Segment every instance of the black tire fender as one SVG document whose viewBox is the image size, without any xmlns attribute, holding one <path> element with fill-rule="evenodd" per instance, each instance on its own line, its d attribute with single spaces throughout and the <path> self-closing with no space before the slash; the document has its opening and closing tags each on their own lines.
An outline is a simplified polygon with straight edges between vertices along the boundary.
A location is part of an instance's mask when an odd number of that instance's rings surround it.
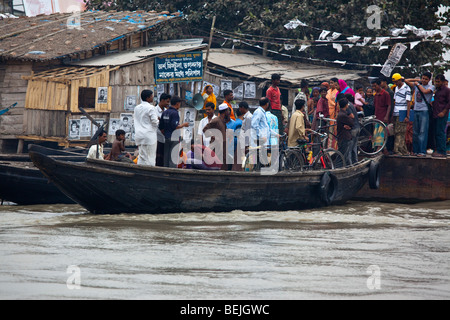
<svg viewBox="0 0 450 320">
<path fill-rule="evenodd" d="M 334 200 L 337 188 L 336 184 L 336 180 L 331 173 L 327 171 L 322 175 L 320 183 L 320 192 L 319 192 L 321 200 L 325 205 L 330 205 L 333 201 Z"/>
<path fill-rule="evenodd" d="M 379 189 L 380 183 L 380 166 L 379 162 L 375 161 L 371 161 L 369 169 L 369 185 L 370 189 Z"/>
</svg>

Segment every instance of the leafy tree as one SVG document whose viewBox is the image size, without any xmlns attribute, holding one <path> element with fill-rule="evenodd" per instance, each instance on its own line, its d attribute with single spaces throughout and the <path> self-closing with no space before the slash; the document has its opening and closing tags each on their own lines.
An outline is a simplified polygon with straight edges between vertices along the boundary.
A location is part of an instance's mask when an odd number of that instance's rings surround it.
<svg viewBox="0 0 450 320">
<path fill-rule="evenodd" d="M 325 2 L 318 0 L 283 0 L 279 1 L 261 0 L 240 0 L 232 1 L 226 0 L 196 1 L 116 0 L 112 2 L 101 0 L 85 0 L 89 9 L 113 10 L 133 10 L 182 11 L 185 18 L 165 31 L 172 36 L 198 36 L 208 37 L 213 15 L 217 17 L 216 22 L 215 45 L 223 45 L 225 37 L 237 39 L 271 50 L 304 58 L 312 57 L 323 60 L 341 60 L 362 64 L 383 64 L 389 54 L 389 50 L 381 50 L 377 47 L 351 47 L 343 46 L 343 50 L 340 54 L 330 46 L 312 46 L 302 52 L 285 50 L 283 44 L 299 44 L 316 43 L 322 29 L 343 34 L 336 40 L 343 44 L 349 43 L 345 38 L 354 35 L 370 37 L 390 36 L 392 28 L 403 28 L 406 24 L 427 30 L 434 30 L 449 24 L 450 11 L 437 15 L 440 6 L 450 6 L 450 0 L 375 0 L 371 1 L 343 0 L 330 0 Z M 435 72 L 447 70 L 449 66 L 420 68 L 420 66 L 429 63 L 434 64 L 442 59 L 442 55 L 450 45 L 437 41 L 422 41 L 412 50 L 407 49 L 399 65 L 410 65 L 411 67 L 402 71 L 407 77 L 425 69 L 431 69 Z M 370 14 L 365 11 L 369 5 L 377 5 L 382 11 L 380 29 L 369 29 L 366 24 Z M 403 35 L 407 39 L 390 40 L 384 43 L 390 47 L 396 42 L 408 42 L 420 40 L 413 32 Z M 283 25 L 294 19 L 298 19 L 308 25 L 288 31 Z M 228 41 L 225 46 L 235 45 L 246 48 L 245 44 Z M 375 75 L 380 72 L 380 68 L 369 70 Z M 440 35 L 429 40 L 441 40 Z"/>
</svg>

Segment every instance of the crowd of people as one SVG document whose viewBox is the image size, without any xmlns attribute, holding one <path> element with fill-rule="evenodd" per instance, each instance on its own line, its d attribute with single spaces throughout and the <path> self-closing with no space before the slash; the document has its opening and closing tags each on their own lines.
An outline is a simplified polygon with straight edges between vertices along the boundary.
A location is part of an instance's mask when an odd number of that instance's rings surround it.
<svg viewBox="0 0 450 320">
<path fill-rule="evenodd" d="M 134 113 L 135 133 L 135 141 L 138 148 L 138 154 L 135 158 L 125 151 L 125 136 L 118 130 L 111 153 L 105 157 L 99 148 L 92 148 L 88 157 L 98 157 L 99 152 L 106 160 L 134 162 L 140 165 L 179 168 L 192 168 L 212 170 L 242 170 L 241 160 L 243 155 L 240 151 L 247 152 L 249 147 L 278 148 L 280 137 L 287 135 L 287 147 L 296 147 L 299 140 L 321 142 L 314 131 L 327 129 L 328 137 L 328 147 L 341 151 L 349 165 L 358 161 L 357 138 L 360 127 L 358 112 L 363 112 L 365 116 L 372 115 L 386 124 L 388 128 L 387 148 L 382 151 L 386 154 L 426 156 L 432 148 L 432 157 L 442 158 L 446 157 L 446 129 L 450 106 L 450 90 L 444 75 L 436 75 L 433 80 L 431 73 L 426 72 L 419 78 L 406 79 L 396 72 L 391 79 L 381 77 L 371 82 L 371 86 L 365 89 L 361 86 L 356 86 L 354 91 L 343 79 L 332 78 L 311 89 L 306 81 L 301 82 L 299 91 L 295 98 L 290 116 L 287 107 L 283 105 L 281 91 L 279 87 L 281 78 L 280 74 L 273 74 L 270 86 L 260 100 L 257 109 L 252 113 L 246 101 L 241 101 L 235 111 L 232 106 L 234 99 L 233 90 L 225 90 L 223 103 L 218 104 L 212 86 L 208 85 L 203 89 L 204 107 L 204 118 L 199 122 L 196 139 L 183 144 L 183 128 L 189 127 L 189 122 L 181 123 L 179 112 L 182 102 L 181 97 L 162 94 L 157 105 L 153 105 L 154 96 L 152 90 L 144 90 L 141 94 L 142 103 L 137 106 Z M 100 135 L 99 141 L 106 141 L 105 133 Z"/>
</svg>

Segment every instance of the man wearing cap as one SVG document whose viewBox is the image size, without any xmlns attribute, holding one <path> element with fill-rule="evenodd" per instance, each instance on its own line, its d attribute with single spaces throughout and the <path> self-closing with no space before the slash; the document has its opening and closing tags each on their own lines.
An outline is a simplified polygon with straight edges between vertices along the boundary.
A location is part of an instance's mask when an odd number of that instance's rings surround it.
<svg viewBox="0 0 450 320">
<path fill-rule="evenodd" d="M 227 146 L 226 133 L 227 127 L 226 125 L 230 118 L 230 109 L 228 104 L 224 103 L 218 106 L 219 111 L 219 115 L 204 126 L 203 132 L 206 137 L 211 137 L 210 144 L 210 148 L 213 148 L 216 155 L 221 161 L 222 166 L 220 170 L 227 170 L 228 168 L 226 162 Z M 222 135 L 215 136 L 214 130 L 217 134 L 217 129 Z"/>
<path fill-rule="evenodd" d="M 408 85 L 405 84 L 404 79 L 398 72 L 392 76 L 392 80 L 396 86 L 394 96 L 394 110 L 393 114 L 394 118 L 394 129 L 395 135 L 394 150 L 393 150 L 395 154 L 399 154 L 404 156 L 409 154 L 408 150 L 406 146 L 406 139 L 407 123 L 409 120 L 412 96 L 411 94 L 411 90 Z"/>
</svg>

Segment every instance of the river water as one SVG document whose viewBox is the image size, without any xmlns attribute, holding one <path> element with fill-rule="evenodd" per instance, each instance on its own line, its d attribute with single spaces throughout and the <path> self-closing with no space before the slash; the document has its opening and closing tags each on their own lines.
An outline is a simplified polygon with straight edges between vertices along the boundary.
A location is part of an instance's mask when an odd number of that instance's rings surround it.
<svg viewBox="0 0 450 320">
<path fill-rule="evenodd" d="M 346 205 L 306 211 L 272 212 L 250 212 L 236 211 L 229 213 L 150 215 L 93 215 L 77 205 L 29 206 L 0 205 L 0 299 L 7 299 L 214 299 L 258 299 L 262 300 L 307 299 L 450 299 L 450 201 L 409 205 L 368 202 L 350 202 Z"/>
</svg>

